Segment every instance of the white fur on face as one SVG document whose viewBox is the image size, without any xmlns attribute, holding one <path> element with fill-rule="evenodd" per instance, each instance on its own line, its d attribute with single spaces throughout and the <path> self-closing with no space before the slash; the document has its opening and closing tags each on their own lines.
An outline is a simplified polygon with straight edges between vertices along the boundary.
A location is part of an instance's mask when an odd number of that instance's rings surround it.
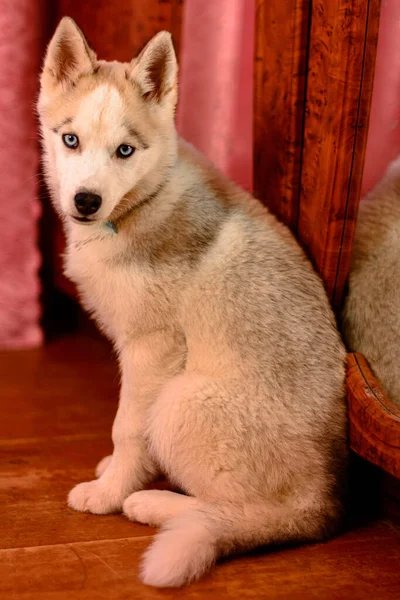
<svg viewBox="0 0 400 600">
<path fill-rule="evenodd" d="M 140 148 L 124 126 L 128 115 L 123 99 L 117 89 L 110 85 L 103 84 L 81 100 L 77 114 L 73 116 L 72 123 L 64 126 L 57 134 L 56 149 L 56 167 L 59 183 L 61 210 L 67 215 L 77 215 L 74 203 L 74 195 L 80 191 L 86 190 L 102 196 L 102 206 L 95 216 L 96 220 L 106 220 L 115 207 L 128 192 L 132 190 L 144 174 L 146 161 L 148 167 L 151 152 L 146 152 L 148 158 L 143 162 L 144 149 Z M 79 148 L 75 150 L 66 148 L 61 140 L 64 133 L 73 133 L 79 137 Z M 116 150 L 120 144 L 128 144 L 136 147 L 134 154 L 126 159 L 121 159 L 116 156 Z"/>
</svg>

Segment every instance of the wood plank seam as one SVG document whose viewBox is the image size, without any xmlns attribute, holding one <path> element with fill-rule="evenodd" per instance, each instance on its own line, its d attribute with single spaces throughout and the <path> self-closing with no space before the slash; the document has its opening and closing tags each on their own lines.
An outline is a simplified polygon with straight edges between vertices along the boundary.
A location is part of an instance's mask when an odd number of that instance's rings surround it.
<svg viewBox="0 0 400 600">
<path fill-rule="evenodd" d="M 369 29 L 370 19 L 371 1 L 368 0 L 368 6 L 366 20 L 364 39 L 364 44 L 362 62 L 362 66 L 358 98 L 357 115 L 356 119 L 355 132 L 353 143 L 353 150 L 348 187 L 342 232 L 338 254 L 336 272 L 332 294 L 332 304 L 337 307 L 341 300 L 341 296 L 339 299 L 337 296 L 338 281 L 342 264 L 342 251 L 344 242 L 349 204 L 351 193 L 351 188 L 353 177 L 354 166 L 356 153 L 357 137 L 359 129 L 361 106 L 366 60 L 366 54 Z M 364 163 L 361 167 L 363 173 Z M 362 172 L 361 174 L 360 182 L 362 179 Z M 358 206 L 359 199 L 356 205 Z"/>
<path fill-rule="evenodd" d="M 312 17 L 312 0 L 308 4 L 308 10 L 307 33 L 306 32 L 307 40 L 307 45 L 305 59 L 306 68 L 305 71 L 304 96 L 303 97 L 302 110 L 301 139 L 300 154 L 299 175 L 297 196 L 296 209 L 296 215 L 295 236 L 298 237 L 299 222 L 300 214 L 301 181 L 301 175 L 303 168 L 303 155 L 304 139 L 306 123 L 306 114 L 307 96 L 309 80 L 308 76 L 309 72 L 308 64 L 309 66 L 310 44 L 310 40 Z"/>
</svg>

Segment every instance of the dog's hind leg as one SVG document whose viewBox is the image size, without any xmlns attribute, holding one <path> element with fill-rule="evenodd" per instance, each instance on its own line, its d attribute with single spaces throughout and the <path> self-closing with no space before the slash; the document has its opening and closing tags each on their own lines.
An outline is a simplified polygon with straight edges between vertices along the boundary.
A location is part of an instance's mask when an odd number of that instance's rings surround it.
<svg viewBox="0 0 400 600">
<path fill-rule="evenodd" d="M 163 496 L 154 492 L 151 497 L 152 506 L 146 515 L 145 495 L 141 506 L 132 507 L 132 514 L 140 519 L 163 527 L 144 557 L 142 578 L 145 583 L 156 586 L 180 586 L 197 579 L 221 557 L 251 549 L 261 545 L 320 540 L 334 532 L 341 515 L 341 504 L 332 499 L 326 478 L 326 466 L 311 442 L 303 435 L 285 438 L 290 424 L 282 407 L 279 423 L 269 418 L 264 398 L 259 399 L 250 382 L 245 386 L 234 381 L 221 378 L 213 380 L 200 375 L 185 373 L 173 379 L 166 385 L 150 410 L 147 433 L 151 450 L 167 475 L 194 497 L 164 496 L 167 501 L 163 507 Z"/>
<path fill-rule="evenodd" d="M 131 520 L 157 527 L 159 527 L 169 520 L 180 515 L 190 508 L 199 505 L 196 498 L 165 490 L 143 490 L 131 494 L 125 501 L 123 505 L 123 513 Z"/>
<path fill-rule="evenodd" d="M 101 477 L 106 470 L 107 468 L 110 464 L 112 459 L 112 455 L 108 455 L 108 456 L 103 457 L 97 465 L 95 471 L 95 475 L 97 478 Z"/>
</svg>

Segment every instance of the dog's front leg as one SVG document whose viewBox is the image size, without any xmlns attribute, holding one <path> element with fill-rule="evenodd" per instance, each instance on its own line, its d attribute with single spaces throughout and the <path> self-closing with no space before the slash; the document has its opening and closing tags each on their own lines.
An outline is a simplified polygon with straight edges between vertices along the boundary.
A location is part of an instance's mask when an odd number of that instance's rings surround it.
<svg viewBox="0 0 400 600">
<path fill-rule="evenodd" d="M 114 451 L 106 468 L 97 480 L 81 483 L 71 490 L 67 503 L 76 510 L 91 512 L 97 514 L 104 514 L 121 510 L 123 502 L 132 492 L 140 490 L 157 475 L 157 469 L 148 452 L 144 436 L 145 421 L 149 407 L 157 396 L 161 388 L 169 378 L 174 376 L 179 369 L 183 354 L 174 344 L 173 336 L 162 334 L 153 334 L 125 348 L 120 355 L 122 378 L 120 401 L 112 432 Z"/>
</svg>

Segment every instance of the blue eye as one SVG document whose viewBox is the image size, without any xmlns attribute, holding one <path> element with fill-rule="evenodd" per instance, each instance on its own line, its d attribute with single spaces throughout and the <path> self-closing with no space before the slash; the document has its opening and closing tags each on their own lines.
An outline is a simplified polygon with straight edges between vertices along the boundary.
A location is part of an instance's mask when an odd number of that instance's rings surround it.
<svg viewBox="0 0 400 600">
<path fill-rule="evenodd" d="M 77 148 L 79 144 L 79 140 L 77 136 L 74 134 L 64 134 L 62 137 L 63 142 L 68 148 L 73 149 Z"/>
<path fill-rule="evenodd" d="M 135 149 L 131 146 L 126 144 L 121 144 L 117 149 L 116 154 L 118 158 L 120 158 L 124 159 L 129 157 L 134 153 Z"/>
</svg>

